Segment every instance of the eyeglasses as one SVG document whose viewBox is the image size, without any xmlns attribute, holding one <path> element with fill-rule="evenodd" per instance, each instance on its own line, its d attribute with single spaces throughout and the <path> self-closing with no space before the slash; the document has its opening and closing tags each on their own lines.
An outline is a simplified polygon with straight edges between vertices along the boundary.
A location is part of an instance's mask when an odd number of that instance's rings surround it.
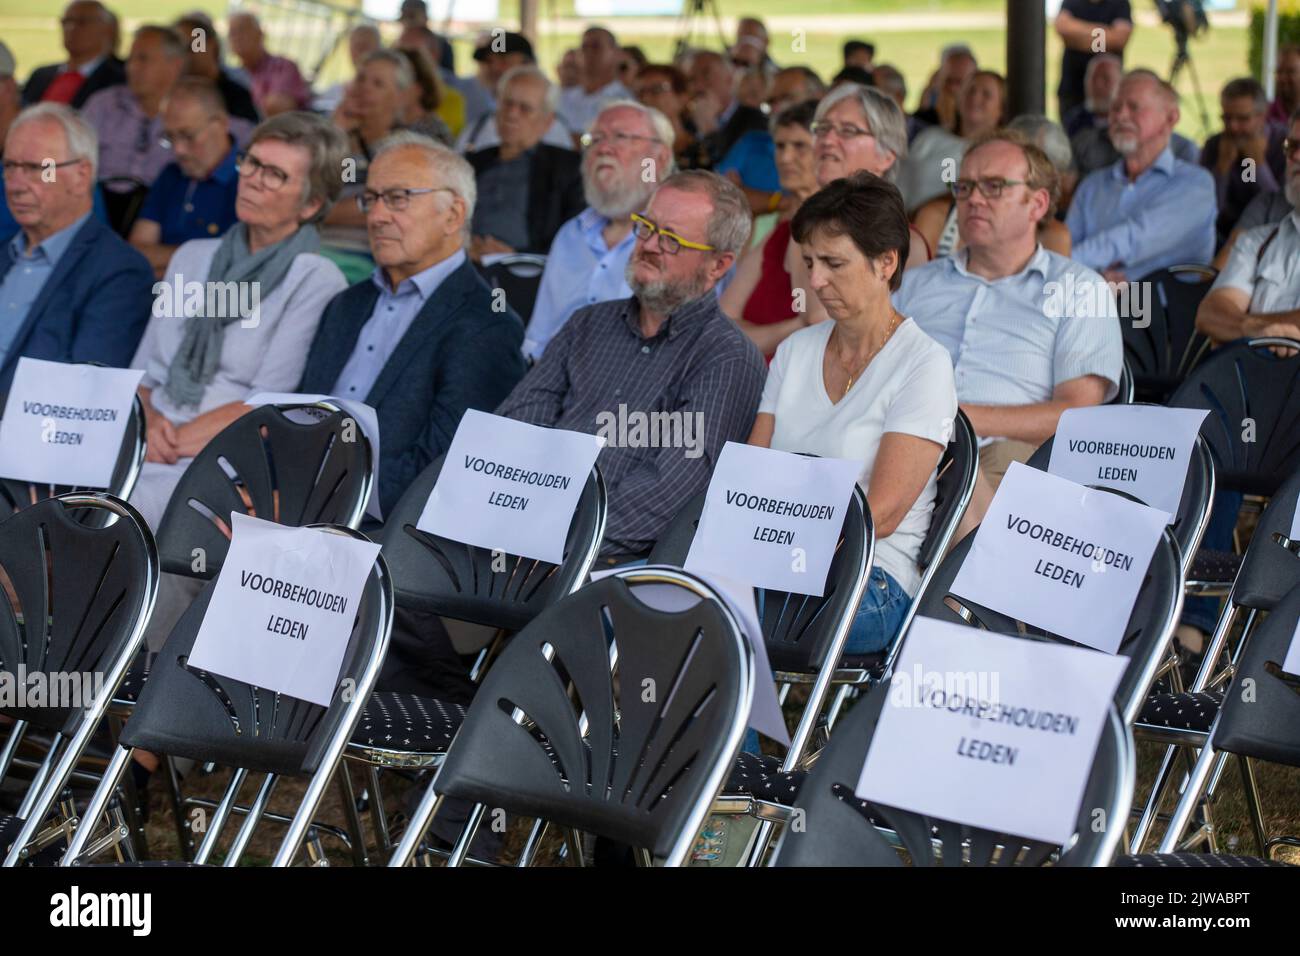
<svg viewBox="0 0 1300 956">
<path fill-rule="evenodd" d="M 824 121 L 818 121 L 811 124 L 809 128 L 815 138 L 822 138 L 834 131 L 841 140 L 850 140 L 862 136 L 872 136 L 871 131 L 852 124 L 836 124 Z"/>
<path fill-rule="evenodd" d="M 455 194 L 455 191 L 447 187 L 430 187 L 426 188 L 396 188 L 387 190 L 381 193 L 368 189 L 356 197 L 357 205 L 363 213 L 368 213 L 381 200 L 390 211 L 399 212 L 407 209 L 413 196 L 445 191 Z"/>
<path fill-rule="evenodd" d="M 190 131 L 165 131 L 160 141 L 162 146 L 166 149 L 174 149 L 175 145 L 192 146 L 208 125 L 218 118 L 214 115 L 204 120 L 197 129 Z"/>
<path fill-rule="evenodd" d="M 649 84 L 643 86 L 637 90 L 638 99 L 649 95 L 657 95 L 671 92 L 673 89 L 672 83 L 668 81 L 664 81 L 659 83 Z"/>
<path fill-rule="evenodd" d="M 47 162 L 42 163 L 24 162 L 13 160 L 6 160 L 1 164 L 6 177 L 15 177 L 20 173 L 26 176 L 39 176 L 44 170 L 60 168 L 87 161 L 83 159 L 73 159 L 67 161 L 51 163 Z"/>
<path fill-rule="evenodd" d="M 686 239 L 672 232 L 663 229 L 645 217 L 638 214 L 632 214 L 633 232 L 637 239 L 645 242 L 655 235 L 659 235 L 659 245 L 664 254 L 675 255 L 683 248 L 700 251 L 716 251 L 714 246 L 694 242 Z"/>
<path fill-rule="evenodd" d="M 612 133 L 596 132 L 587 132 L 580 137 L 580 143 L 584 149 L 599 145 L 611 139 L 617 147 L 633 141 L 641 141 L 660 142 L 656 137 L 616 132 Z"/>
<path fill-rule="evenodd" d="M 965 179 L 957 180 L 950 185 L 950 190 L 955 199 L 962 201 L 968 200 L 976 188 L 987 199 L 998 199 L 1007 187 L 1017 185 L 1027 185 L 1026 181 L 988 177 L 977 180 Z"/>
<path fill-rule="evenodd" d="M 271 191 L 277 191 L 287 183 L 290 177 L 289 173 L 278 167 L 264 163 L 247 152 L 241 151 L 236 158 L 236 169 L 241 177 L 252 179 L 259 176 L 263 186 Z"/>
</svg>

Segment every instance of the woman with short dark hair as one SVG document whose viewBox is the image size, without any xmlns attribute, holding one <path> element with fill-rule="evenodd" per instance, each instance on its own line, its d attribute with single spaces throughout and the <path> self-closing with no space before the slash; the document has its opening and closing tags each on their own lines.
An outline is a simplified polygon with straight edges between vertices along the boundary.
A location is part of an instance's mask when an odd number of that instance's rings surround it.
<svg viewBox="0 0 1300 956">
<path fill-rule="evenodd" d="M 875 564 L 845 647 L 850 654 L 884 650 L 894 639 L 921 577 L 917 561 L 936 497 L 936 470 L 958 410 L 949 353 L 891 306 L 891 293 L 899 287 L 910 247 L 909 227 L 898 188 L 869 172 L 832 181 L 805 201 L 792 221 L 792 239 L 799 245 L 811 285 L 829 318 L 793 333 L 780 344 L 773 360 L 749 443 L 789 451 L 858 460 L 864 465 L 859 481 L 866 493 L 876 533 Z"/>
</svg>

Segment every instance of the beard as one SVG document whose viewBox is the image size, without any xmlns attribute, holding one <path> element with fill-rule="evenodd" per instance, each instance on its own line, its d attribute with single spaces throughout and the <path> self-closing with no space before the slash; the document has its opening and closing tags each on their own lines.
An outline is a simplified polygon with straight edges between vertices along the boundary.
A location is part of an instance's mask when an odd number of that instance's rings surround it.
<svg viewBox="0 0 1300 956">
<path fill-rule="evenodd" d="M 1118 132 L 1113 129 L 1109 132 L 1109 137 L 1116 151 L 1122 156 L 1126 157 L 1131 155 L 1137 151 L 1140 145 L 1140 140 L 1137 134 L 1129 132 Z"/>
<path fill-rule="evenodd" d="M 704 264 L 690 276 L 680 279 L 663 279 L 644 282 L 635 277 L 635 267 L 638 257 L 630 257 L 625 268 L 625 279 L 639 302 L 642 309 L 667 317 L 687 303 L 699 298 L 710 290 L 710 285 Z"/>
<path fill-rule="evenodd" d="M 614 166 L 619 174 L 612 183 L 607 186 L 601 183 L 594 174 L 599 169 L 612 161 L 600 160 L 589 170 L 584 166 L 582 175 L 585 201 L 598 213 L 610 219 L 621 219 L 646 207 L 657 183 L 646 183 L 642 181 L 639 166 L 625 169 Z"/>
</svg>

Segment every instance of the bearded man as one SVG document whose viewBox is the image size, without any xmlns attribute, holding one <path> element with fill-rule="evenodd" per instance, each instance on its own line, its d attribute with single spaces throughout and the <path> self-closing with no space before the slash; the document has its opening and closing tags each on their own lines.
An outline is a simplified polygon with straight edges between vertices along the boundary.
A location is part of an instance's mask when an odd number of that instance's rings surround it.
<svg viewBox="0 0 1300 956">
<path fill-rule="evenodd" d="M 609 512 L 602 555 L 611 565 L 646 555 L 680 509 L 705 486 L 726 441 L 745 442 L 756 415 L 766 371 L 761 354 L 719 308 L 714 289 L 746 244 L 750 229 L 749 203 L 738 187 L 712 172 L 679 172 L 662 183 L 642 212 L 632 213 L 629 224 L 633 242 L 623 275 L 631 296 L 579 307 L 554 338 L 540 360 L 498 409 L 498 414 L 535 424 L 603 435 L 608 443 L 599 460 L 608 493 Z"/>
</svg>

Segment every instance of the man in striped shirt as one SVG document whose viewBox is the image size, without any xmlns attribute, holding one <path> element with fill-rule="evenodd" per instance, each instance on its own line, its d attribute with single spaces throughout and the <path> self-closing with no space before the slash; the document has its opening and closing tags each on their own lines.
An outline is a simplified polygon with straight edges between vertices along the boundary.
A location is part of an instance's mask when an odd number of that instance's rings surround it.
<svg viewBox="0 0 1300 956">
<path fill-rule="evenodd" d="M 645 555 L 679 510 L 707 485 L 716 458 L 726 441 L 744 442 L 752 426 L 765 377 L 765 363 L 755 347 L 720 310 L 713 288 L 729 269 L 749 236 L 750 216 L 747 200 L 737 187 L 716 174 L 694 171 L 674 174 L 658 188 L 644 213 L 634 215 L 635 244 L 625 274 L 633 297 L 602 302 L 577 310 L 554 338 L 538 363 L 498 409 L 498 414 L 540 425 L 603 435 L 609 441 L 599 460 L 609 496 L 609 515 L 602 554 L 613 563 Z"/>
</svg>

